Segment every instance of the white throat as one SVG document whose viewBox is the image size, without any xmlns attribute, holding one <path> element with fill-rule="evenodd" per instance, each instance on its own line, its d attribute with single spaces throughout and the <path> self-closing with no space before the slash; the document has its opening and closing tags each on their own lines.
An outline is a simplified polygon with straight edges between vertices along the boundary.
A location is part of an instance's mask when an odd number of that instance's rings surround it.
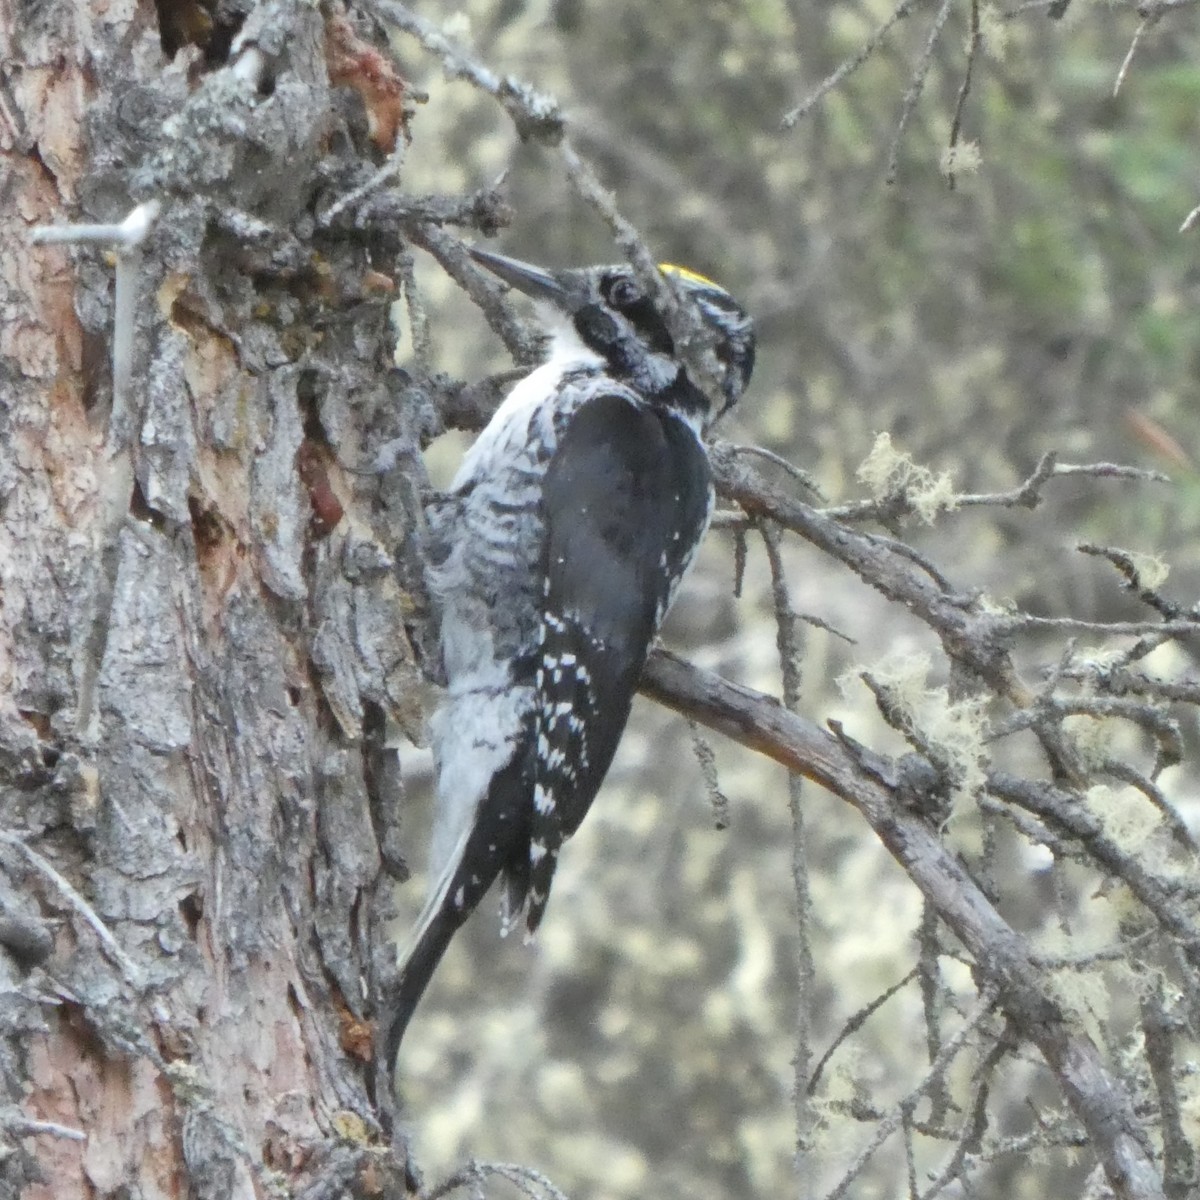
<svg viewBox="0 0 1200 1200">
<path fill-rule="evenodd" d="M 550 353 L 541 370 L 555 364 L 557 373 L 564 373 L 573 369 L 600 365 L 604 359 L 582 341 L 570 317 L 550 304 L 537 304 L 536 308 L 540 322 L 550 337 Z"/>
</svg>

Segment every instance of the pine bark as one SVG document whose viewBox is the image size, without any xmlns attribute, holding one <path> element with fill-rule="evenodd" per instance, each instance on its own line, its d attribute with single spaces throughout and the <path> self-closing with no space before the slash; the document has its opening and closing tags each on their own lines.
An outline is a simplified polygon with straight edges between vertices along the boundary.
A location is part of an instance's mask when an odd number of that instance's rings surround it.
<svg viewBox="0 0 1200 1200">
<path fill-rule="evenodd" d="M 0 244 L 0 834 L 0 1193 L 31 1198 L 249 1196 L 279 1185 L 290 1193 L 373 1190 L 383 1181 L 368 1083 L 372 1033 L 369 983 L 387 969 L 370 957 L 401 875 L 397 741 L 421 731 L 420 677 L 407 631 L 422 618 L 416 572 L 420 437 L 434 416 L 431 398 L 392 369 L 389 312 L 403 248 L 396 235 L 322 226 L 317 214 L 372 170 L 370 41 L 340 18 L 285 0 L 239 15 L 180 8 L 185 26 L 241 35 L 266 65 L 249 83 L 193 45 L 173 45 L 146 5 L 62 3 L 7 8 L 0 57 L 11 63 L 0 122 L 4 156 Z M 121 220 L 137 202 L 160 199 L 164 212 L 141 255 L 129 410 L 112 405 L 112 264 L 97 247 L 30 246 L 34 225 Z M 333 61 L 350 80 L 331 87 Z"/>
</svg>

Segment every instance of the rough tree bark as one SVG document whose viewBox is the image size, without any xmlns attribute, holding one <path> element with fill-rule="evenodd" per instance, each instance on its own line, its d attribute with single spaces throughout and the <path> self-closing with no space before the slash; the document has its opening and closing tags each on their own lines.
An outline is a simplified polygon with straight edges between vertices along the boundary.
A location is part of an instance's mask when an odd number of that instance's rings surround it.
<svg viewBox="0 0 1200 1200">
<path fill-rule="evenodd" d="M 374 1127 L 368 1095 L 370 932 L 387 914 L 391 884 L 403 871 L 394 824 L 401 810 L 394 733 L 420 734 L 420 678 L 405 628 L 421 615 L 404 569 L 415 526 L 418 440 L 434 412 L 427 395 L 391 370 L 389 315 L 405 253 L 397 237 L 322 226 L 317 215 L 371 172 L 403 124 L 403 84 L 343 14 L 285 0 L 243 14 L 230 7 L 63 3 L 6 8 L 3 32 L 0 391 L 0 1041 L 0 1187 L 27 1196 L 250 1196 L 277 1184 L 294 1193 L 323 1178 L 348 1189 L 377 1187 L 386 1168 L 363 1149 Z M 164 205 L 140 260 L 132 389 L 112 403 L 112 265 L 96 247 L 29 246 L 34 225 L 120 220 L 140 200 Z M 353 473 L 384 443 L 387 469 Z"/>
</svg>

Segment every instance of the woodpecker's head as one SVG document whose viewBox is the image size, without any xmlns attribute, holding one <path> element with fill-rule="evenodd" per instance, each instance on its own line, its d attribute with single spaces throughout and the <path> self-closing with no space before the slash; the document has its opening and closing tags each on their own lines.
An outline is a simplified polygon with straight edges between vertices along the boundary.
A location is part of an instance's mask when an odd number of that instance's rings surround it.
<svg viewBox="0 0 1200 1200">
<path fill-rule="evenodd" d="M 582 353 L 601 357 L 615 376 L 628 379 L 633 386 L 650 394 L 669 390 L 684 367 L 677 356 L 665 318 L 653 298 L 645 292 L 628 264 L 552 271 L 474 247 L 470 249 L 475 260 L 516 289 L 536 300 L 551 334 L 560 345 L 565 341 Z M 720 407 L 704 412 L 702 424 L 708 426 L 739 399 L 750 378 L 755 358 L 755 337 L 751 318 L 727 292 L 706 278 L 684 268 L 664 263 L 659 267 L 697 307 L 705 323 L 715 335 L 714 350 L 720 371 L 724 400 Z"/>
</svg>

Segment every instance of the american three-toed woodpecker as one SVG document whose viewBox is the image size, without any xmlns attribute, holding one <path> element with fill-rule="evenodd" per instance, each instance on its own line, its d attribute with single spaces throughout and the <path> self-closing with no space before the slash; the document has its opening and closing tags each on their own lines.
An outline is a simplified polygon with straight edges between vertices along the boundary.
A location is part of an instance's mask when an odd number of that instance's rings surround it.
<svg viewBox="0 0 1200 1200">
<path fill-rule="evenodd" d="M 740 397 L 752 371 L 755 343 L 750 319 L 724 289 L 677 266 L 661 268 L 696 306 L 713 335 L 722 388 L 714 397 L 695 384 L 677 354 L 664 316 L 626 265 L 550 272 L 478 249 L 475 259 L 511 286 L 534 298 L 551 336 L 547 361 L 516 385 L 467 454 L 448 494 L 430 508 L 429 582 L 442 607 L 441 647 L 449 690 L 431 725 L 438 777 L 429 897 L 405 951 L 383 1046 L 390 1067 L 413 1010 L 453 934 L 500 875 L 505 930 L 523 916 L 531 933 L 542 919 L 561 843 L 578 829 L 612 761 L 651 643 L 710 522 L 714 494 L 702 433 Z"/>
</svg>

